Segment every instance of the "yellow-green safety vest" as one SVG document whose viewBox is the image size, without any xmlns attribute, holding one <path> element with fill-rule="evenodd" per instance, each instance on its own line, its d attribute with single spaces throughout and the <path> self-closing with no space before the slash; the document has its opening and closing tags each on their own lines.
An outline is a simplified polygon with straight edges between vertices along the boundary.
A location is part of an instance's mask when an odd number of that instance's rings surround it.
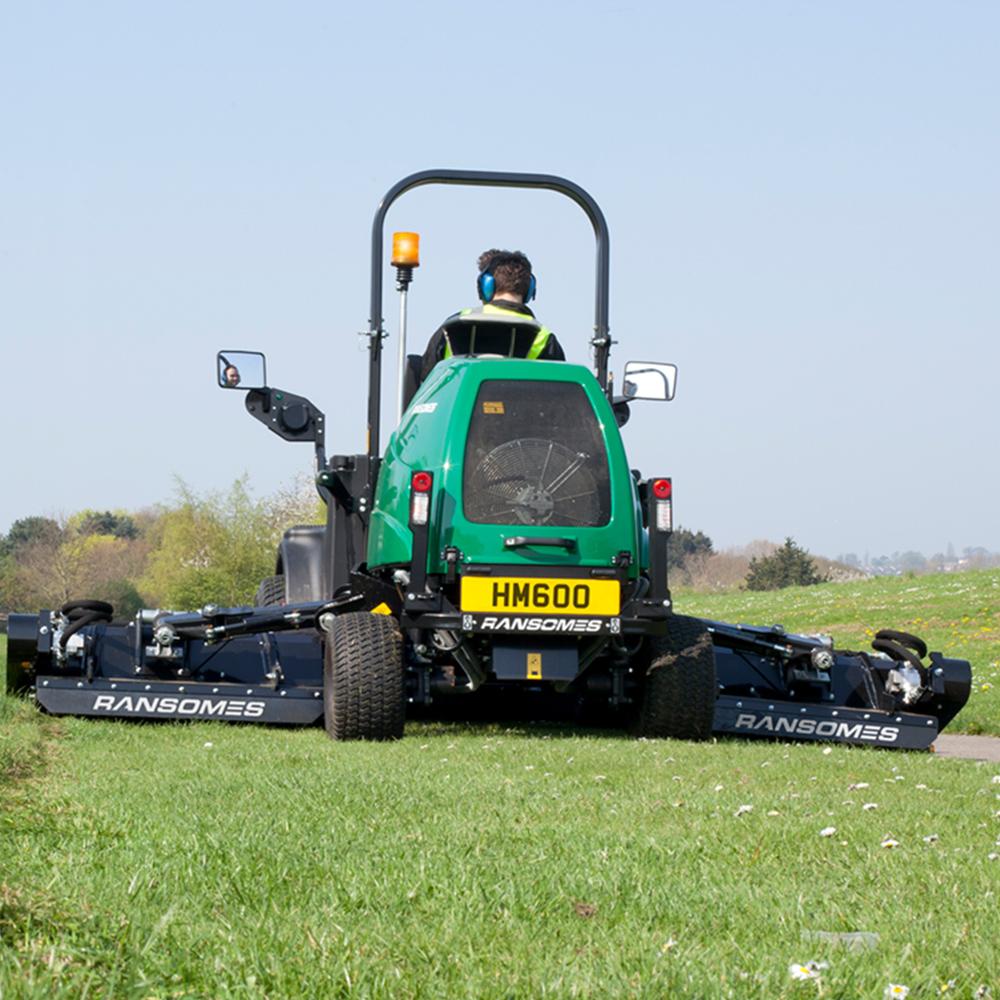
<svg viewBox="0 0 1000 1000">
<path fill-rule="evenodd" d="M 491 325 L 495 323 L 501 323 L 505 320 L 512 321 L 519 327 L 534 327 L 536 332 L 532 342 L 524 358 L 533 360 L 538 358 L 545 349 L 552 334 L 550 330 L 530 315 L 488 304 L 479 307 L 464 309 L 455 318 L 481 318 Z M 454 357 L 451 343 L 448 335 L 446 321 L 445 326 L 445 342 L 444 359 Z M 513 357 L 516 337 L 512 328 L 511 349 L 507 356 Z M 470 340 L 470 353 L 476 353 L 471 349 L 475 344 L 475 325 Z"/>
</svg>

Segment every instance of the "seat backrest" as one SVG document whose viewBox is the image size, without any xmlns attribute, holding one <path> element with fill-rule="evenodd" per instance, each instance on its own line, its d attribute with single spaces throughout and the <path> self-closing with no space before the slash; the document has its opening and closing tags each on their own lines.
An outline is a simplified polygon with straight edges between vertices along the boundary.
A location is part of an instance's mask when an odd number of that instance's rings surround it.
<svg viewBox="0 0 1000 1000">
<path fill-rule="evenodd" d="M 452 356 L 489 354 L 510 357 L 526 358 L 540 329 L 540 325 L 528 319 L 522 319 L 492 316 L 475 315 L 455 317 L 444 325 L 444 334 Z"/>
</svg>

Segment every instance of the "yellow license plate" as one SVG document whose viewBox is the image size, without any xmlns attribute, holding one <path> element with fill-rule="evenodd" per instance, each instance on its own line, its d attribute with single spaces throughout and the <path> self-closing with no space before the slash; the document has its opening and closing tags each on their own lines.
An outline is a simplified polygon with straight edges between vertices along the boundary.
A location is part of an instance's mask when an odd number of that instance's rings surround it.
<svg viewBox="0 0 1000 1000">
<path fill-rule="evenodd" d="M 465 612 L 524 613 L 563 615 L 616 616 L 620 610 L 620 583 L 613 579 L 571 579 L 563 578 L 466 576 L 461 579 L 461 610 Z"/>
</svg>

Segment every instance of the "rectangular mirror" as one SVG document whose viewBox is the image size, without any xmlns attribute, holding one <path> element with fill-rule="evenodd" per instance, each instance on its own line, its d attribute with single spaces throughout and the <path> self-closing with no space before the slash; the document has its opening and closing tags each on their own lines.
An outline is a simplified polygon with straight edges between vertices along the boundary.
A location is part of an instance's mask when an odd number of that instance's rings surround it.
<svg viewBox="0 0 1000 1000">
<path fill-rule="evenodd" d="M 669 363 L 641 362 L 631 361 L 625 365 L 622 396 L 627 401 L 635 399 L 660 400 L 670 400 L 674 398 L 677 374 L 677 366 Z"/>
<path fill-rule="evenodd" d="M 217 380 L 220 387 L 231 389 L 261 389 L 267 386 L 266 375 L 265 354 L 258 352 L 234 351 L 219 351 L 217 358 Z"/>
</svg>

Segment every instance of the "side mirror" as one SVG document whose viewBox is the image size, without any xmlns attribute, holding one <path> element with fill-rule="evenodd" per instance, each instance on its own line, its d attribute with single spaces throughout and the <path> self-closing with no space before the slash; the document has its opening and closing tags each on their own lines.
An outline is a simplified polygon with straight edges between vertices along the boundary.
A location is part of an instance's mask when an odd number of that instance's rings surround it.
<svg viewBox="0 0 1000 1000">
<path fill-rule="evenodd" d="M 668 401 L 674 398 L 678 366 L 668 363 L 636 362 L 631 361 L 626 364 L 623 381 L 622 398 L 627 401 L 639 399 Z"/>
<path fill-rule="evenodd" d="M 217 355 L 217 382 L 220 387 L 230 389 L 261 389 L 267 387 L 265 355 L 259 352 L 231 351 L 220 351 Z"/>
</svg>

